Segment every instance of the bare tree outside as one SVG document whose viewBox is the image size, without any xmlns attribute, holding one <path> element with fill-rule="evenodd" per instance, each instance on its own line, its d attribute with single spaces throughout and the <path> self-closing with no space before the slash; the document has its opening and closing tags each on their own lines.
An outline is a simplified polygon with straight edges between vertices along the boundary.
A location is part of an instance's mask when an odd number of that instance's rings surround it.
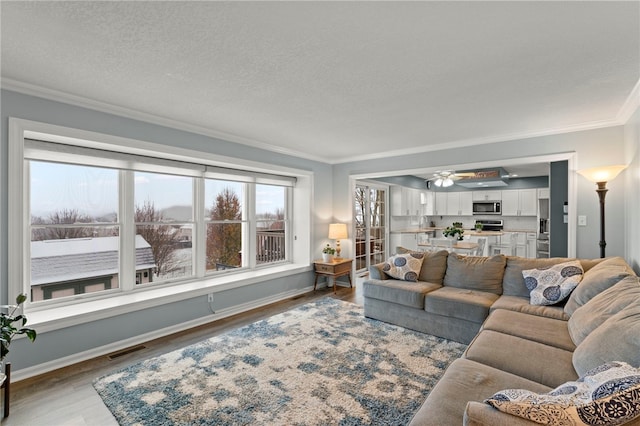
<svg viewBox="0 0 640 426">
<path fill-rule="evenodd" d="M 242 246 L 242 223 L 233 222 L 229 223 L 209 223 L 207 230 L 207 246 L 206 253 L 208 270 L 216 269 L 220 266 L 227 267 L 234 267 L 241 266 L 241 258 L 240 254 Z M 231 188 L 226 188 L 217 194 L 214 204 L 211 210 L 210 217 L 212 221 L 240 221 L 242 218 L 242 213 L 240 201 L 236 193 Z"/>
<path fill-rule="evenodd" d="M 92 230 L 88 227 L 49 227 L 45 228 L 34 229 L 32 233 L 32 241 L 67 239 L 92 237 Z M 45 219 L 38 216 L 32 216 L 31 221 L 32 225 L 49 225 L 53 224 L 68 225 L 76 225 L 80 223 L 85 223 L 89 224 L 93 221 L 91 217 L 81 214 L 75 209 L 62 209 L 52 213 Z"/>
<path fill-rule="evenodd" d="M 141 236 L 148 242 L 152 249 L 156 266 L 156 275 L 161 276 L 170 272 L 178 266 L 178 261 L 175 256 L 175 252 L 178 246 L 179 238 L 176 228 L 170 225 L 162 224 L 157 224 L 164 220 L 162 212 L 155 208 L 154 202 L 146 201 L 141 205 L 136 205 L 135 210 L 136 233 Z"/>
</svg>

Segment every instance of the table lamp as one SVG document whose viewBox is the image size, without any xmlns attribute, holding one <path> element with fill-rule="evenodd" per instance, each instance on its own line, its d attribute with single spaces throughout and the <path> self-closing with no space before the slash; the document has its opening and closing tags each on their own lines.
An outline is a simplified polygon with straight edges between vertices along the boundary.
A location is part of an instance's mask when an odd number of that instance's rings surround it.
<svg viewBox="0 0 640 426">
<path fill-rule="evenodd" d="M 340 246 L 340 239 L 348 238 L 347 225 L 339 223 L 329 224 L 329 232 L 328 239 L 336 239 L 336 258 L 340 258 L 341 247 Z"/>
</svg>

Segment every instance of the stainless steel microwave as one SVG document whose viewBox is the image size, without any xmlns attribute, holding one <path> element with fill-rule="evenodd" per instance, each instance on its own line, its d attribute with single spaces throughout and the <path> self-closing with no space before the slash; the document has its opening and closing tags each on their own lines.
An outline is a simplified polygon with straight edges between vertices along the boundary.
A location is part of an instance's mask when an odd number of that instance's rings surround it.
<svg viewBox="0 0 640 426">
<path fill-rule="evenodd" d="M 495 201 L 478 201 L 473 203 L 473 215 L 501 215 L 501 202 Z"/>
</svg>

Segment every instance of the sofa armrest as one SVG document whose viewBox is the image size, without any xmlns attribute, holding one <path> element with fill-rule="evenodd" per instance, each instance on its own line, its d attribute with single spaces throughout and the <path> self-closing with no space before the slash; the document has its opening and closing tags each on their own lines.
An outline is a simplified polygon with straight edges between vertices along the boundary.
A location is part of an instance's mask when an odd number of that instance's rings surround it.
<svg viewBox="0 0 640 426">
<path fill-rule="evenodd" d="M 378 263 L 380 264 L 371 265 L 369 269 L 369 278 L 372 279 L 384 280 L 389 279 L 389 276 L 382 270 L 384 263 Z"/>
<path fill-rule="evenodd" d="M 475 401 L 468 402 L 464 413 L 463 424 L 465 426 L 527 426 L 538 425 L 538 423 L 502 412 L 492 407 L 487 404 Z"/>
</svg>

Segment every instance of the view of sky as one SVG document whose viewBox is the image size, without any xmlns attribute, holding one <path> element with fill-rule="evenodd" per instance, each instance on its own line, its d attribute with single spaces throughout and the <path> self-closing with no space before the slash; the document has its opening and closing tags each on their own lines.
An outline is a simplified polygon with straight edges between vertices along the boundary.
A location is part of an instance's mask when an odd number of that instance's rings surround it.
<svg viewBox="0 0 640 426">
<path fill-rule="evenodd" d="M 76 210 L 80 213 L 94 217 L 106 215 L 118 211 L 118 171 L 111 169 L 34 161 L 31 161 L 31 189 L 30 198 L 32 215 L 45 218 L 55 211 L 68 210 Z M 140 205 L 145 201 L 152 201 L 156 208 L 163 209 L 179 206 L 192 206 L 192 180 L 188 177 L 153 173 L 135 172 L 135 202 Z M 258 214 L 284 209 L 284 188 L 275 186 L 256 185 L 256 209 Z M 210 208 L 214 203 L 216 195 L 225 188 L 233 189 L 241 199 L 242 183 L 205 179 L 205 207 Z"/>
</svg>

